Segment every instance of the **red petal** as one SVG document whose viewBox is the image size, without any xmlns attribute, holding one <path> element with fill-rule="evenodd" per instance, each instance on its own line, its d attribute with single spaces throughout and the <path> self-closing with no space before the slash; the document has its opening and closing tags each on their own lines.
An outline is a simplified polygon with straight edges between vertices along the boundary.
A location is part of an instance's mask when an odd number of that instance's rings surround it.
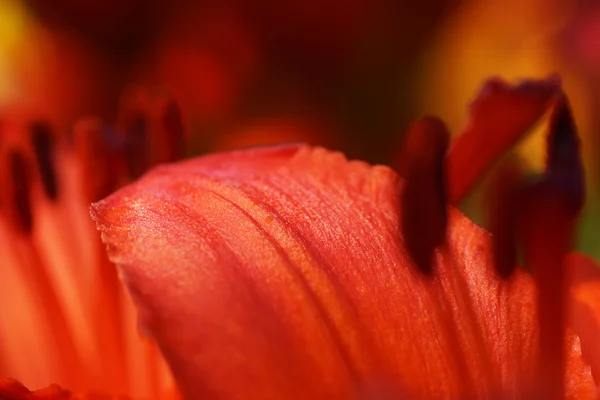
<svg viewBox="0 0 600 400">
<path fill-rule="evenodd" d="M 409 259 L 399 232 L 398 204 L 403 184 L 390 168 L 346 161 L 342 154 L 301 146 L 287 146 L 219 154 L 158 168 L 134 184 L 92 207 L 92 212 L 108 248 L 140 310 L 142 325 L 155 336 L 187 398 L 262 399 L 266 398 L 309 399 L 351 398 L 380 389 L 400 397 L 426 399 L 505 396 L 525 397 L 537 357 L 537 323 L 534 287 L 530 276 L 519 270 L 508 280 L 499 279 L 492 266 L 489 235 L 452 208 L 449 213 L 447 247 L 436 251 L 433 276 L 424 276 Z M 576 340 L 570 335 L 568 357 L 571 366 L 567 382 L 568 398 L 587 398 L 593 386 L 589 369 L 580 359 Z"/>
<path fill-rule="evenodd" d="M 34 391 L 30 391 L 18 381 L 10 379 L 0 379 L 0 400 L 128 400 L 128 398 L 123 396 L 116 397 L 97 394 L 75 394 L 69 391 L 63 389 L 56 385 L 52 385 L 42 389 Z"/>
<path fill-rule="evenodd" d="M 566 259 L 568 266 L 571 270 L 572 277 L 571 296 L 571 323 L 576 332 L 580 336 L 583 354 L 586 360 L 590 365 L 596 382 L 600 383 L 600 346 L 598 340 L 600 337 L 600 268 L 592 259 L 580 254 L 571 254 Z"/>
</svg>

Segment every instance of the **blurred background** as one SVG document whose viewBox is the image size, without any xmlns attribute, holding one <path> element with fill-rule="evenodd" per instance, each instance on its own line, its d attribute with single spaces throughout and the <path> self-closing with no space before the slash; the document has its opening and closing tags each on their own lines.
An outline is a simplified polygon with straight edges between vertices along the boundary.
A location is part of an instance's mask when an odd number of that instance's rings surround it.
<svg viewBox="0 0 600 400">
<path fill-rule="evenodd" d="M 542 77 L 558 72 L 570 97 L 583 141 L 589 191 L 578 247 L 600 258 L 600 212 L 597 205 L 600 145 L 597 110 L 600 99 L 600 5 L 591 0 L 309 0 L 298 2 L 274 0 L 195 1 L 191 0 L 113 0 L 95 1 L 63 0 L 0 0 L 0 105 L 26 104 L 50 115 L 62 130 L 69 130 L 80 117 L 94 115 L 105 121 L 116 121 L 122 94 L 135 87 L 169 91 L 179 101 L 186 129 L 186 155 L 193 155 L 253 145 L 301 141 L 344 151 L 349 157 L 387 164 L 412 119 L 425 114 L 439 115 L 455 134 L 466 121 L 468 103 L 488 76 L 500 76 L 510 80 L 521 77 Z M 516 150 L 532 171 L 540 170 L 544 161 L 543 129 L 521 142 Z M 480 195 L 476 191 L 462 208 L 477 221 L 481 221 Z"/>
</svg>

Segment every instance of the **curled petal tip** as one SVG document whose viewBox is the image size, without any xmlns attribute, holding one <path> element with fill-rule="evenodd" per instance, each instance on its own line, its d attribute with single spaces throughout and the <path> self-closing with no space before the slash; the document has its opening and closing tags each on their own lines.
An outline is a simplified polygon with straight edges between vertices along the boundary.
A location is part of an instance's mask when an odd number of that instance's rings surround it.
<svg viewBox="0 0 600 400">
<path fill-rule="evenodd" d="M 525 79 L 511 84 L 499 78 L 493 78 L 486 81 L 474 101 L 470 104 L 471 118 L 472 123 L 488 124 L 488 128 L 494 128 L 490 122 L 504 122 L 501 126 L 515 135 L 514 140 L 518 138 L 522 130 L 526 129 L 535 123 L 547 109 L 551 100 L 560 93 L 560 78 L 552 76 L 546 79 L 539 80 Z"/>
<path fill-rule="evenodd" d="M 512 97 L 525 96 L 546 100 L 559 93 L 562 83 L 559 74 L 553 74 L 544 79 L 521 79 L 512 84 L 500 77 L 494 77 L 489 79 L 484 83 L 477 96 L 470 106 L 477 107 L 487 101 L 497 101 L 493 96 L 514 96 Z"/>
<path fill-rule="evenodd" d="M 562 80 L 559 74 L 555 73 L 543 79 L 535 80 L 525 78 L 517 81 L 515 88 L 517 92 L 528 93 L 534 96 L 540 96 L 544 98 L 550 94 L 554 94 L 555 95 L 559 93 L 562 85 Z"/>
<path fill-rule="evenodd" d="M 498 159 L 503 154 L 531 129 L 551 106 L 557 95 L 561 93 L 560 84 L 554 76 L 543 80 L 525 80 L 512 85 L 498 78 L 488 80 L 470 107 L 470 118 L 468 124 L 454 142 L 449 154 L 449 199 L 451 204 L 458 204 L 485 173 Z"/>
</svg>

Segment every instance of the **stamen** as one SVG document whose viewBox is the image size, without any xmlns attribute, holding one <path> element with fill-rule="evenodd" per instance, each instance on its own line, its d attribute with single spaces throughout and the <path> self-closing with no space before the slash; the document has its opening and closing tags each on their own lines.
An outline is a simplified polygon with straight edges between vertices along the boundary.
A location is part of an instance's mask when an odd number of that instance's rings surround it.
<svg viewBox="0 0 600 400">
<path fill-rule="evenodd" d="M 97 201 L 107 196 L 117 188 L 119 183 L 119 159 L 117 155 L 117 148 L 116 139 L 111 143 L 108 130 L 104 129 L 101 122 L 97 119 L 93 118 L 89 118 L 81 121 L 76 124 L 74 128 L 74 134 L 75 146 L 78 156 L 78 160 L 81 166 L 83 175 L 87 202 L 90 203 Z"/>
<path fill-rule="evenodd" d="M 49 328 L 47 334 L 52 335 L 54 344 L 59 351 L 61 359 L 57 361 L 57 365 L 61 365 L 64 375 L 73 377 L 74 381 L 78 381 L 84 384 L 85 371 L 71 331 L 69 327 L 65 313 L 61 306 L 55 290 L 48 274 L 49 270 L 33 241 L 28 236 L 17 240 L 21 240 L 19 252 L 21 253 L 23 267 L 31 278 L 35 286 L 35 292 L 39 297 L 44 309 L 41 309 L 40 317 L 46 319 Z"/>
<path fill-rule="evenodd" d="M 160 93 L 148 93 L 140 90 L 127 97 L 122 107 L 118 124 L 118 129 L 122 136 L 124 152 L 129 171 L 132 179 L 137 178 L 150 167 L 160 163 L 175 161 L 181 157 L 183 149 L 184 133 L 180 111 L 174 99 L 167 95 Z"/>
<path fill-rule="evenodd" d="M 546 175 L 548 180 L 565 191 L 568 196 L 568 200 L 573 212 L 578 212 L 583 206 L 585 195 L 585 187 L 584 172 L 580 150 L 580 142 L 567 97 L 563 95 L 559 99 L 551 115 L 550 126 L 547 144 L 547 150 Z"/>
<path fill-rule="evenodd" d="M 22 124 L 20 119 L 15 119 L 11 124 L 4 139 L 1 163 L 3 172 L 2 180 L 5 187 L 2 193 L 6 207 L 2 210 L 4 219 L 7 223 L 6 228 L 7 238 L 11 246 L 15 262 L 5 267 L 12 267 L 20 274 L 26 277 L 28 292 L 39 315 L 41 331 L 47 337 L 52 349 L 62 353 L 55 369 L 66 379 L 69 375 L 77 378 L 77 382 L 85 383 L 82 378 L 83 374 L 76 343 L 68 322 L 68 311 L 63 308 L 56 282 L 53 278 L 52 264 L 44 254 L 44 245 L 39 241 L 40 226 L 47 222 L 41 210 L 40 203 L 47 203 L 56 206 L 57 202 L 49 200 L 56 197 L 56 177 L 50 154 L 51 145 L 45 141 L 46 132 L 42 132 L 38 135 L 33 133 L 29 124 Z M 41 171 L 50 171 L 45 182 L 43 176 L 38 180 L 32 163 L 37 155 Z M 34 141 L 38 148 L 34 150 Z"/>
<path fill-rule="evenodd" d="M 46 194 L 51 200 L 55 200 L 58 195 L 58 185 L 55 166 L 53 160 L 54 143 L 52 133 L 50 126 L 46 123 L 37 121 L 30 125 L 31 142 L 38 166 L 43 187 Z"/>
<path fill-rule="evenodd" d="M 33 219 L 31 205 L 31 195 L 30 191 L 31 177 L 31 171 L 22 153 L 14 149 L 10 149 L 7 154 L 7 167 L 9 176 L 6 182 L 9 186 L 6 191 L 10 198 L 7 202 L 13 210 L 8 210 L 8 217 L 15 229 L 28 235 L 31 231 L 33 226 Z"/>
<path fill-rule="evenodd" d="M 113 371 L 106 371 L 105 376 L 118 387 L 126 387 L 127 381 L 125 358 L 125 335 L 123 311 L 124 306 L 123 291 L 117 272 L 113 265 L 106 259 L 105 248 L 99 240 L 95 249 L 97 262 L 96 266 L 98 290 L 94 298 L 94 308 L 97 312 L 94 322 L 98 341 L 98 348 L 102 349 L 100 356 L 101 362 L 105 369 L 110 367 Z"/>
<path fill-rule="evenodd" d="M 158 100 L 151 115 L 151 119 L 156 125 L 156 129 L 153 150 L 156 154 L 154 158 L 154 164 L 176 161 L 182 157 L 184 145 L 184 132 L 183 123 L 180 110 L 175 100 L 169 97 Z"/>
<path fill-rule="evenodd" d="M 564 266 L 564 258 L 571 249 L 575 219 L 568 205 L 567 199 L 562 191 L 551 185 L 544 183 L 529 187 L 527 195 L 528 201 L 524 218 L 521 222 L 521 234 L 525 263 L 532 269 L 538 288 L 538 302 L 540 334 L 540 355 L 537 382 L 539 383 L 538 398 L 551 399 L 562 399 L 564 395 L 564 344 L 565 326 L 566 272 Z"/>
<path fill-rule="evenodd" d="M 107 259 L 104 245 L 98 237 L 94 237 L 90 253 L 87 261 L 94 272 L 95 286 L 97 290 L 93 295 L 93 301 L 92 306 L 96 311 L 93 321 L 97 342 L 97 347 L 103 350 L 99 356 L 104 372 L 104 377 L 114 384 L 115 388 L 126 388 L 126 367 L 124 363 L 124 356 L 125 350 L 123 320 L 123 304 L 121 285 L 115 268 Z M 103 127 L 101 122 L 95 118 L 89 118 L 76 123 L 74 130 L 75 146 L 82 171 L 83 185 L 86 192 L 86 205 L 108 195 L 117 188 L 119 184 L 129 178 L 120 176 L 123 159 L 122 155 L 118 154 L 116 138 L 110 138 L 111 131 Z"/>
<path fill-rule="evenodd" d="M 35 294 L 43 305 L 40 309 L 40 318 L 44 319 L 48 327 L 48 334 L 52 335 L 54 346 L 61 351 L 61 359 L 58 363 L 65 375 L 70 371 L 80 377 L 82 370 L 73 338 L 70 331 L 64 311 L 61 306 L 49 274 L 49 267 L 45 263 L 34 240 L 32 233 L 33 225 L 31 178 L 31 167 L 28 160 L 22 152 L 14 148 L 7 150 L 4 161 L 7 165 L 8 178 L 5 195 L 10 206 L 5 217 L 10 224 L 11 243 L 18 259 L 18 268 L 26 274 Z"/>
<path fill-rule="evenodd" d="M 517 246 L 516 242 L 518 214 L 521 200 L 523 180 L 522 170 L 516 161 L 508 161 L 501 166 L 492 180 L 487 198 L 487 212 L 488 227 L 492 235 L 492 243 L 494 259 L 494 265 L 498 273 L 503 279 L 511 275 L 517 265 Z"/>
<path fill-rule="evenodd" d="M 75 127 L 75 141 L 84 177 L 96 176 L 94 180 L 86 182 L 88 194 L 87 198 L 91 201 L 104 197 L 120 185 L 138 177 L 153 165 L 174 160 L 180 158 L 183 147 L 183 126 L 177 105 L 171 97 L 166 96 L 149 98 L 145 92 L 138 91 L 126 97 L 121 108 L 116 130 L 104 129 L 100 121 L 93 119 L 84 120 Z M 99 343 L 103 350 L 100 356 L 100 363 L 111 371 L 105 371 L 105 376 L 118 387 L 134 384 L 127 372 L 133 366 L 132 361 L 149 351 L 145 345 L 132 359 L 126 356 L 140 339 L 137 331 L 130 332 L 124 324 L 128 305 L 116 270 L 107 258 L 105 248 L 98 237 L 94 243 L 95 267 L 98 291 L 94 296 L 94 308 L 98 310 L 93 320 Z M 135 377 L 143 372 L 135 371 Z"/>
<path fill-rule="evenodd" d="M 471 106 L 469 123 L 453 143 L 448 156 L 448 192 L 450 204 L 458 205 L 466 195 L 497 159 L 529 131 L 548 109 L 552 103 L 553 98 L 560 92 L 560 82 L 554 77 L 539 81 L 524 81 L 514 87 L 498 79 L 493 79 L 487 82 Z"/>
<path fill-rule="evenodd" d="M 149 356 L 150 366 L 142 372 L 133 370 L 137 360 L 154 351 L 154 344 L 146 345 L 135 328 L 133 313 L 123 314 L 134 307 L 125 303 L 125 296 L 114 266 L 108 261 L 105 249 L 88 218 L 88 203 L 106 195 L 159 160 L 166 161 L 177 152 L 176 141 L 169 141 L 171 135 L 182 137 L 180 114 L 174 102 L 170 99 L 130 113 L 130 128 L 137 131 L 123 149 L 116 130 L 104 129 L 99 121 L 90 119 L 75 126 L 75 149 L 60 141 L 65 137 L 55 135 L 45 122 L 30 123 L 29 115 L 18 119 L 11 114 L 4 125 L 0 145 L 0 217 L 8 223 L 2 223 L 0 229 L 5 235 L 14 260 L 9 266 L 26 277 L 27 285 L 20 287 L 24 298 L 31 301 L 36 331 L 42 333 L 39 345 L 34 336 L 30 342 L 40 348 L 40 359 L 50 360 L 38 368 L 41 376 L 52 376 L 78 390 L 89 387 L 102 378 L 107 392 L 126 393 L 133 389 L 150 398 L 158 394 L 149 392 L 151 382 L 162 385 L 162 368 L 154 374 L 161 379 L 152 381 L 151 370 L 158 361 Z M 7 366 L 28 371 L 27 360 L 10 359 Z M 144 343 L 133 360 L 128 355 L 135 343 Z M 146 384 L 141 386 L 132 378 L 144 374 Z M 155 141 L 161 134 L 165 138 L 161 143 Z M 39 391 L 34 394 L 43 397 L 47 392 Z M 141 127 L 135 118 L 145 120 Z M 36 354 L 34 350 L 28 350 L 27 355 Z M 127 171 L 125 160 L 131 162 Z M 141 140 L 142 147 L 133 144 Z"/>
<path fill-rule="evenodd" d="M 541 182 L 532 184 L 526 189 L 524 211 L 520 228 L 525 262 L 532 268 L 538 289 L 538 302 L 540 325 L 540 355 L 538 375 L 539 389 L 539 398 L 552 399 L 564 399 L 564 343 L 566 314 L 565 307 L 567 292 L 568 272 L 565 268 L 565 258 L 573 244 L 576 219 L 583 203 L 584 190 L 583 169 L 580 156 L 578 135 L 566 97 L 562 94 L 552 114 L 548 139 L 548 156 L 546 172 Z"/>
<path fill-rule="evenodd" d="M 444 161 L 449 141 L 449 133 L 442 121 L 434 117 L 425 117 L 414 124 L 407 133 L 402 151 L 402 156 L 397 159 L 403 163 L 396 166 L 397 171 L 405 178 L 405 186 L 402 192 L 401 208 L 401 233 L 408 251 L 416 264 L 424 273 L 428 274 L 432 273 L 432 259 L 435 248 L 443 243 L 446 235 L 447 219 L 447 212 L 444 167 Z"/>
<path fill-rule="evenodd" d="M 123 149 L 125 156 L 126 163 L 131 179 L 136 179 L 142 175 L 150 166 L 150 157 L 149 150 L 150 148 L 148 126 L 148 122 L 141 110 L 135 109 L 128 109 L 123 112 L 120 118 L 120 122 L 118 125 L 118 130 L 123 133 Z"/>
</svg>

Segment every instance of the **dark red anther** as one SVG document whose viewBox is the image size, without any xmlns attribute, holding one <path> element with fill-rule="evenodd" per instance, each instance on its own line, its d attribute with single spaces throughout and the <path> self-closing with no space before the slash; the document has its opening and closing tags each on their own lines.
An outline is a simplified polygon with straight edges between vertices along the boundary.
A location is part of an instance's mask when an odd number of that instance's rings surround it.
<svg viewBox="0 0 600 400">
<path fill-rule="evenodd" d="M 585 195 L 585 181 L 580 149 L 580 141 L 568 100 L 564 94 L 557 103 L 551 116 L 547 145 L 546 179 L 549 183 L 558 187 L 565 193 L 567 201 L 573 212 L 577 213 L 583 206 Z"/>
<path fill-rule="evenodd" d="M 512 272 L 516 263 L 517 249 L 516 245 L 518 232 L 516 224 L 518 220 L 528 221 L 536 205 L 531 203 L 540 197 L 545 202 L 545 193 L 553 192 L 552 196 L 561 198 L 553 202 L 558 202 L 575 217 L 583 205 L 585 191 L 579 139 L 567 98 L 562 92 L 558 97 L 553 108 L 550 120 L 547 139 L 547 161 L 545 173 L 535 181 L 526 182 L 515 163 L 502 165 L 499 173 L 493 181 L 491 194 L 488 198 L 489 213 L 488 218 L 490 231 L 492 232 L 495 255 L 495 264 L 501 276 L 506 276 Z"/>
<path fill-rule="evenodd" d="M 526 265 L 530 267 L 537 283 L 540 333 L 540 357 L 538 369 L 538 377 L 540 398 L 550 398 L 563 399 L 564 387 L 563 381 L 565 365 L 563 344 L 565 332 L 568 274 L 564 260 L 567 254 L 572 250 L 577 217 L 584 200 L 584 180 L 578 135 L 567 98 L 563 93 L 554 107 L 550 122 L 547 145 L 548 156 L 545 173 L 539 181 L 530 184 L 525 188 L 519 224 L 519 233 Z"/>
<path fill-rule="evenodd" d="M 126 162 L 131 178 L 135 179 L 152 166 L 162 163 L 170 162 L 180 159 L 183 153 L 184 131 L 180 111 L 175 101 L 171 96 L 160 93 L 149 93 L 143 90 L 131 92 L 124 100 L 119 118 L 118 129 L 121 136 Z"/>
<path fill-rule="evenodd" d="M 29 128 L 30 132 L 31 142 L 40 174 L 42 185 L 46 194 L 50 199 L 55 200 L 58 196 L 58 184 L 54 160 L 54 147 L 55 145 L 51 128 L 46 122 L 37 121 L 32 123 Z"/>
<path fill-rule="evenodd" d="M 444 161 L 449 143 L 449 132 L 442 121 L 434 117 L 424 117 L 413 125 L 406 136 L 401 155 L 398 159 L 399 163 L 395 166 L 400 175 L 405 178 L 405 185 L 402 193 L 401 206 L 401 233 L 408 251 L 416 264 L 424 273 L 431 275 L 434 249 L 445 241 L 447 224 L 447 210 L 445 180 Z"/>
<path fill-rule="evenodd" d="M 157 118 L 156 149 L 156 158 L 155 163 L 159 163 L 172 162 L 180 159 L 183 155 L 184 141 L 184 132 L 183 123 L 180 110 L 175 100 L 170 98 L 160 102 L 157 109 Z"/>
<path fill-rule="evenodd" d="M 7 152 L 6 157 L 8 177 L 7 182 L 7 189 L 9 209 L 9 218 L 12 222 L 12 225 L 19 231 L 26 233 L 31 232 L 33 225 L 33 219 L 31 205 L 31 195 L 30 191 L 31 175 L 31 170 L 23 154 L 15 149 L 12 149 Z"/>
<path fill-rule="evenodd" d="M 123 148 L 127 166 L 131 179 L 135 179 L 141 176 L 151 165 L 149 152 L 150 146 L 149 130 L 147 118 L 141 110 L 133 109 L 135 110 L 126 110 L 122 116 L 119 128 L 123 133 Z"/>
<path fill-rule="evenodd" d="M 515 269 L 517 262 L 517 224 L 522 200 L 524 178 L 520 167 L 516 161 L 510 160 L 501 165 L 491 181 L 487 199 L 487 215 L 488 227 L 492 235 L 494 265 L 499 275 L 504 278 L 510 276 Z"/>
<path fill-rule="evenodd" d="M 120 179 L 120 175 L 123 159 L 118 153 L 116 139 L 111 136 L 112 131 L 105 128 L 99 120 L 93 118 L 89 118 L 80 121 L 75 125 L 74 130 L 75 147 L 78 155 L 85 180 L 84 184 L 85 186 L 87 201 L 92 202 L 97 201 L 107 196 L 119 187 Z"/>
</svg>

